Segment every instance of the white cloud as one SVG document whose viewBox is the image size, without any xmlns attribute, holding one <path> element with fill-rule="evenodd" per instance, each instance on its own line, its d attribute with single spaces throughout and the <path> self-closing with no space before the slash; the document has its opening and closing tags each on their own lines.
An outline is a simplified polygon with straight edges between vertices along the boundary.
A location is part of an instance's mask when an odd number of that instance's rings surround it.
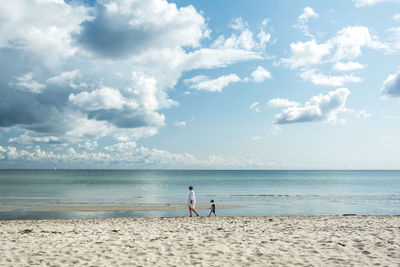
<svg viewBox="0 0 400 267">
<path fill-rule="evenodd" d="M 19 90 L 32 93 L 35 94 L 40 94 L 46 87 L 46 85 L 40 83 L 33 79 L 33 77 L 32 73 L 26 73 L 26 74 L 16 78 L 8 84 L 9 86 L 14 87 Z"/>
<path fill-rule="evenodd" d="M 218 67 L 225 67 L 236 62 L 250 60 L 263 59 L 263 56 L 259 52 L 255 51 L 250 51 L 242 49 L 230 48 L 218 48 L 214 49 L 210 48 L 203 48 L 187 54 L 184 59 L 184 70 L 203 69 L 208 69 Z"/>
<path fill-rule="evenodd" d="M 323 58 L 330 53 L 330 45 L 326 43 L 324 44 L 317 44 L 314 39 L 309 41 L 293 43 L 290 45 L 291 51 L 292 56 L 290 58 L 282 59 L 282 62 L 288 65 L 292 68 L 297 68 L 299 67 L 320 64 L 323 62 Z"/>
<path fill-rule="evenodd" d="M 313 97 L 302 106 L 292 106 L 284 109 L 280 114 L 276 115 L 274 123 L 277 124 L 300 123 L 305 122 L 309 122 L 322 121 L 332 123 L 336 123 L 339 119 L 338 114 L 342 112 L 346 112 L 345 104 L 348 96 L 351 92 L 346 88 L 340 88 L 335 91 L 331 91 L 326 95 L 321 94 Z"/>
<path fill-rule="evenodd" d="M 52 77 L 47 80 L 47 83 L 51 84 L 60 85 L 69 85 L 72 87 L 76 88 L 76 86 L 73 82 L 78 78 L 80 78 L 81 74 L 79 70 L 78 69 L 74 69 L 76 70 L 62 72 L 58 75 Z"/>
<path fill-rule="evenodd" d="M 165 124 L 165 118 L 161 111 L 177 104 L 168 94 L 168 90 L 175 86 L 185 71 L 223 67 L 245 60 L 263 59 L 265 43 L 269 42 L 270 34 L 265 31 L 256 36 L 243 21 L 237 24 L 237 29 L 232 35 L 219 37 L 225 41 L 219 46 L 201 46 L 201 41 L 210 37 L 205 17 L 192 6 L 181 6 L 162 0 L 144 0 L 98 1 L 92 5 L 84 5 L 79 2 L 20 0 L 0 3 L 0 57 L 9 70 L 1 75 L 0 83 L 4 85 L 0 91 L 0 128 L 17 127 L 38 142 L 40 137 L 44 139 L 54 136 L 64 141 L 82 143 L 89 137 L 98 139 L 110 135 L 122 138 L 130 130 L 142 138 L 153 135 Z M 220 90 L 226 85 L 241 79 L 236 76 L 228 76 L 201 84 L 205 89 Z"/>
<path fill-rule="evenodd" d="M 32 136 L 27 132 L 26 132 L 21 135 L 16 137 L 11 138 L 7 141 L 10 143 L 25 144 L 47 143 L 50 144 L 57 144 L 62 143 L 62 139 L 56 136 Z"/>
<path fill-rule="evenodd" d="M 400 67 L 397 72 L 393 74 L 388 75 L 388 76 L 385 81 L 384 81 L 382 86 L 381 89 L 382 94 L 387 97 L 400 97 Z"/>
<path fill-rule="evenodd" d="M 387 36 L 387 40 L 386 51 L 388 51 L 390 53 L 394 53 L 400 51 L 400 27 L 393 27 L 395 28 L 391 28 L 386 31 L 388 38 Z"/>
<path fill-rule="evenodd" d="M 293 26 L 296 28 L 298 28 L 303 31 L 305 35 L 313 38 L 313 35 L 309 33 L 309 29 L 307 25 L 308 20 L 311 18 L 317 18 L 320 16 L 310 7 L 305 7 L 302 14 L 298 17 L 298 20 L 296 25 Z"/>
<path fill-rule="evenodd" d="M 257 35 L 258 41 L 253 37 L 253 33 L 248 27 L 247 23 L 243 22 L 243 21 L 240 17 L 235 19 L 231 25 L 232 28 L 237 31 L 237 33 L 233 33 L 230 37 L 226 38 L 221 34 L 213 43 L 212 47 L 219 49 L 242 49 L 246 51 L 257 50 L 264 50 L 266 45 L 271 39 L 271 34 L 265 32 L 264 28 L 266 24 L 262 23 L 262 27 Z"/>
<path fill-rule="evenodd" d="M 400 13 L 396 14 L 393 16 L 394 21 L 395 20 L 400 21 Z"/>
<path fill-rule="evenodd" d="M 214 155 L 208 156 L 205 160 L 201 160 L 188 153 L 183 153 L 175 154 L 167 151 L 154 148 L 150 149 L 142 146 L 139 148 L 135 142 L 122 142 L 110 146 L 106 146 L 102 152 L 84 151 L 80 152 L 71 147 L 56 153 L 44 150 L 37 146 L 33 149 L 25 150 L 10 146 L 4 147 L 0 147 L 0 164 L 7 162 L 17 162 L 24 161 L 24 166 L 44 166 L 50 162 L 53 166 L 60 166 L 69 168 L 77 166 L 85 166 L 93 168 L 155 168 L 159 167 L 168 168 L 197 168 L 201 169 L 206 168 L 235 168 L 235 169 L 267 166 L 267 164 L 250 158 L 223 157 Z"/>
<path fill-rule="evenodd" d="M 248 27 L 248 24 L 247 23 L 243 21 L 241 17 L 236 17 L 238 18 L 233 19 L 230 25 L 231 28 L 237 30 L 243 31 L 244 30 Z"/>
<path fill-rule="evenodd" d="M 84 149 L 92 151 L 93 150 L 97 148 L 98 146 L 98 144 L 96 140 L 90 141 L 91 140 L 87 140 L 84 144 L 79 144 L 78 147 L 80 148 L 84 148 Z"/>
<path fill-rule="evenodd" d="M 333 65 L 332 69 L 335 71 L 350 71 L 363 69 L 367 66 L 362 64 L 361 64 L 357 62 L 350 61 L 348 62 L 337 62 Z"/>
<path fill-rule="evenodd" d="M 360 7 L 369 6 L 384 2 L 400 2 L 399 0 L 353 0 L 353 2 L 355 2 L 356 7 Z"/>
<path fill-rule="evenodd" d="M 175 127 L 177 127 L 181 128 L 186 126 L 186 122 L 184 121 L 175 121 L 174 124 Z"/>
<path fill-rule="evenodd" d="M 267 106 L 270 108 L 283 108 L 299 106 L 300 104 L 294 101 L 290 101 L 290 100 L 283 98 L 276 98 L 268 101 Z"/>
<path fill-rule="evenodd" d="M 318 44 L 314 39 L 304 42 L 291 43 L 291 57 L 282 59 L 281 62 L 293 68 L 305 67 L 330 62 L 335 62 L 352 60 L 362 55 L 362 48 L 365 47 L 372 49 L 382 49 L 387 50 L 389 49 L 387 45 L 377 40 L 377 38 L 371 35 L 368 28 L 363 26 L 348 26 L 340 30 L 335 36 L 324 43 Z"/>
<path fill-rule="evenodd" d="M 249 107 L 250 109 L 255 111 L 256 112 L 260 112 L 261 110 L 259 104 L 259 102 L 256 102 L 252 103 Z"/>
<path fill-rule="evenodd" d="M 319 15 L 310 7 L 305 7 L 302 14 L 297 18 L 301 21 L 307 21 L 311 18 L 317 18 Z"/>
<path fill-rule="evenodd" d="M 270 43 L 271 38 L 271 34 L 269 33 L 267 33 L 263 30 L 265 29 L 261 29 L 259 33 L 258 32 L 257 36 L 260 41 L 259 44 L 259 48 L 264 50 L 266 47 L 266 45 L 269 41 Z"/>
<path fill-rule="evenodd" d="M 130 153 L 135 150 L 137 146 L 136 142 L 132 141 L 128 142 L 123 142 L 119 143 L 109 146 L 104 147 L 104 150 L 111 152 L 126 152 Z"/>
<path fill-rule="evenodd" d="M 105 109 L 117 109 L 121 110 L 128 101 L 121 95 L 120 91 L 112 88 L 103 87 L 95 90 L 91 92 L 82 92 L 78 94 L 69 94 L 69 101 L 84 110 L 91 111 Z"/>
<path fill-rule="evenodd" d="M 356 82 L 361 82 L 362 80 L 361 78 L 352 74 L 348 75 L 334 76 L 329 76 L 319 73 L 315 72 L 317 71 L 313 69 L 309 70 L 307 70 L 303 71 L 300 75 L 302 79 L 309 81 L 316 85 L 329 86 L 341 86 L 346 83 L 351 82 L 355 83 Z"/>
<path fill-rule="evenodd" d="M 44 1 L 27 1 L 22 0 L 18 1 L 9 1 L 0 3 L 0 16 L 2 19 L 2 24 L 0 28 L 0 47 L 17 48 L 22 50 L 29 50 L 34 54 L 43 56 L 43 62 L 47 65 L 53 65 L 56 63 L 60 63 L 60 59 L 73 55 L 76 51 L 72 43 L 71 34 L 77 32 L 82 21 L 91 17 L 87 13 L 90 9 L 80 5 L 69 5 L 61 1 L 56 2 Z"/>
<path fill-rule="evenodd" d="M 265 138 L 265 136 L 255 136 L 251 138 L 253 141 L 257 141 L 261 140 Z"/>
<path fill-rule="evenodd" d="M 241 79 L 235 74 L 228 74 L 230 75 L 225 75 L 220 77 L 216 79 L 209 79 L 208 77 L 204 76 L 197 76 L 190 79 L 186 79 L 184 82 L 187 84 L 190 84 L 190 88 L 198 90 L 202 90 L 210 92 L 221 92 L 223 88 L 227 86 L 232 83 L 239 82 Z"/>
<path fill-rule="evenodd" d="M 371 35 L 368 28 L 363 26 L 349 26 L 340 30 L 335 37 L 329 40 L 328 43 L 332 44 L 336 49 L 334 55 L 332 56 L 333 60 L 350 60 L 356 58 L 362 54 L 361 47 L 367 47 L 373 49 L 378 49 L 386 47 L 383 44 L 376 40 L 376 38 Z"/>
<path fill-rule="evenodd" d="M 264 67 L 258 66 L 256 70 L 251 73 L 251 76 L 254 82 L 260 83 L 264 81 L 266 79 L 271 79 L 272 77 L 271 73 L 263 68 Z"/>
<path fill-rule="evenodd" d="M 213 47 L 220 49 L 237 49 L 252 50 L 256 47 L 256 43 L 253 37 L 253 33 L 248 29 L 244 29 L 240 34 L 240 35 L 233 34 L 232 36 L 227 39 L 223 36 L 222 35 L 218 37 L 218 39 L 214 42 Z"/>
<path fill-rule="evenodd" d="M 122 57 L 140 53 L 155 49 L 175 49 L 182 46 L 195 47 L 199 47 L 200 41 L 204 37 L 206 26 L 204 17 L 191 6 L 183 6 L 178 9 L 176 5 L 163 0 L 139 1 L 126 0 L 124 1 L 117 1 L 105 2 L 105 7 L 101 4 L 96 6 L 96 17 L 92 20 L 84 23 L 80 34 L 76 36 L 76 41 L 85 49 L 89 52 L 108 57 Z"/>
</svg>

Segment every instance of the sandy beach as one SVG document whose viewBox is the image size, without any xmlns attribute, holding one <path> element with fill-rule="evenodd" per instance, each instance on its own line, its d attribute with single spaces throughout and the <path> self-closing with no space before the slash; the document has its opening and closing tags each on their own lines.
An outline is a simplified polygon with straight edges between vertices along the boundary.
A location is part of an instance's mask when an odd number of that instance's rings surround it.
<svg viewBox="0 0 400 267">
<path fill-rule="evenodd" d="M 400 216 L 329 216 L 305 217 L 289 216 L 287 217 L 237 217 L 147 218 L 88 219 L 21 221 L 1 221 L 0 233 L 2 257 L 0 259 L 0 266 L 25 266 L 40 265 L 63 266 L 67 265 L 82 266 L 194 266 L 337 266 L 400 266 Z"/>
</svg>

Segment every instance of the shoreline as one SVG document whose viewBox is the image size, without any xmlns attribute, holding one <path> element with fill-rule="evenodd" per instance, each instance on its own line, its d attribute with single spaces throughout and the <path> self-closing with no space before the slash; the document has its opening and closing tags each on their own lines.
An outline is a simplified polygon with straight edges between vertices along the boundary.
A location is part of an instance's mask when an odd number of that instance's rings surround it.
<svg viewBox="0 0 400 267">
<path fill-rule="evenodd" d="M 52 206 L 42 207 L 38 209 L 33 209 L 36 211 L 152 211 L 173 210 L 181 210 L 188 209 L 188 207 L 184 205 L 75 205 L 66 205 L 64 206 Z M 221 205 L 217 207 L 220 209 L 226 209 L 237 208 L 242 207 L 235 205 Z M 202 210 L 209 209 L 209 205 L 197 205 L 196 209 Z"/>
<path fill-rule="evenodd" d="M 54 205 L 37 207 L 33 207 L 29 210 L 34 211 L 57 211 L 61 212 L 66 211 L 78 211 L 95 212 L 118 211 L 152 211 L 175 210 L 185 210 L 189 208 L 185 205 L 153 205 L 149 204 L 119 205 L 78 205 Z M 218 209 L 227 209 L 240 208 L 244 206 L 236 205 L 218 205 Z M 0 207 L 0 212 L 6 212 L 20 209 L 22 207 Z M 196 205 L 196 209 L 201 210 L 207 210 L 211 207 L 209 205 L 199 204 L 201 205 Z"/>
<path fill-rule="evenodd" d="M 165 266 L 183 266 L 192 265 L 211 266 L 290 266 L 294 265 L 305 266 L 370 266 L 374 265 L 395 266 L 400 265 L 400 216 L 392 215 L 333 216 L 259 216 L 227 217 L 123 218 L 32 220 L 0 221 L 0 237 L 2 241 L 0 248 L 4 254 L 0 259 L 0 265 L 24 266 L 29 265 L 89 265 L 114 266 L 118 265 Z"/>
<path fill-rule="evenodd" d="M 255 216 L 247 215 L 240 216 L 235 215 L 219 216 L 206 216 L 208 215 L 190 217 L 189 215 L 177 216 L 144 217 L 101 217 L 69 218 L 60 218 L 38 219 L 0 219 L 0 223 L 17 222 L 34 222 L 38 221 L 43 222 L 59 222 L 66 221 L 64 222 L 75 221 L 90 221 L 97 220 L 95 221 L 126 220 L 133 220 L 131 221 L 140 220 L 171 220 L 178 219 L 200 220 L 203 218 L 215 218 L 216 220 L 221 218 L 226 219 L 268 219 L 278 218 L 295 219 L 316 219 L 343 218 L 383 218 L 399 218 L 399 226 L 398 228 L 400 232 L 400 215 L 380 215 L 358 214 L 340 214 L 336 215 L 335 214 L 331 215 L 260 215 L 262 216 L 254 215 Z"/>
</svg>

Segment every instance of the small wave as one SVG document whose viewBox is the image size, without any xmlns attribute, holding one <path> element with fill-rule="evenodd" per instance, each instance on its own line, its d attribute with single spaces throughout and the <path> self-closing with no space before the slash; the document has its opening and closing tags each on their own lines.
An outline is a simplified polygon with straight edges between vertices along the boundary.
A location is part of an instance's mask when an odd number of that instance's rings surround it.
<svg viewBox="0 0 400 267">
<path fill-rule="evenodd" d="M 297 195 L 281 194 L 233 194 L 229 196 L 238 197 L 301 197 L 301 195 Z"/>
</svg>

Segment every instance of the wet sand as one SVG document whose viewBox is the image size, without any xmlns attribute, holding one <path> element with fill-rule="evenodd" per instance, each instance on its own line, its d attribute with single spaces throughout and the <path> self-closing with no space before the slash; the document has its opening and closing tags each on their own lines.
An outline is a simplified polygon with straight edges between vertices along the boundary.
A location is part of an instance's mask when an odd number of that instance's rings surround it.
<svg viewBox="0 0 400 267">
<path fill-rule="evenodd" d="M 179 210 L 188 209 L 188 207 L 184 205 L 96 205 L 98 206 L 90 205 L 70 205 L 66 206 L 51 206 L 43 207 L 35 209 L 41 211 L 148 211 L 171 210 Z M 227 205 L 219 205 L 218 208 L 221 209 L 237 208 L 241 206 Z M 196 208 L 200 210 L 208 209 L 211 207 L 208 205 L 197 205 Z"/>
</svg>

